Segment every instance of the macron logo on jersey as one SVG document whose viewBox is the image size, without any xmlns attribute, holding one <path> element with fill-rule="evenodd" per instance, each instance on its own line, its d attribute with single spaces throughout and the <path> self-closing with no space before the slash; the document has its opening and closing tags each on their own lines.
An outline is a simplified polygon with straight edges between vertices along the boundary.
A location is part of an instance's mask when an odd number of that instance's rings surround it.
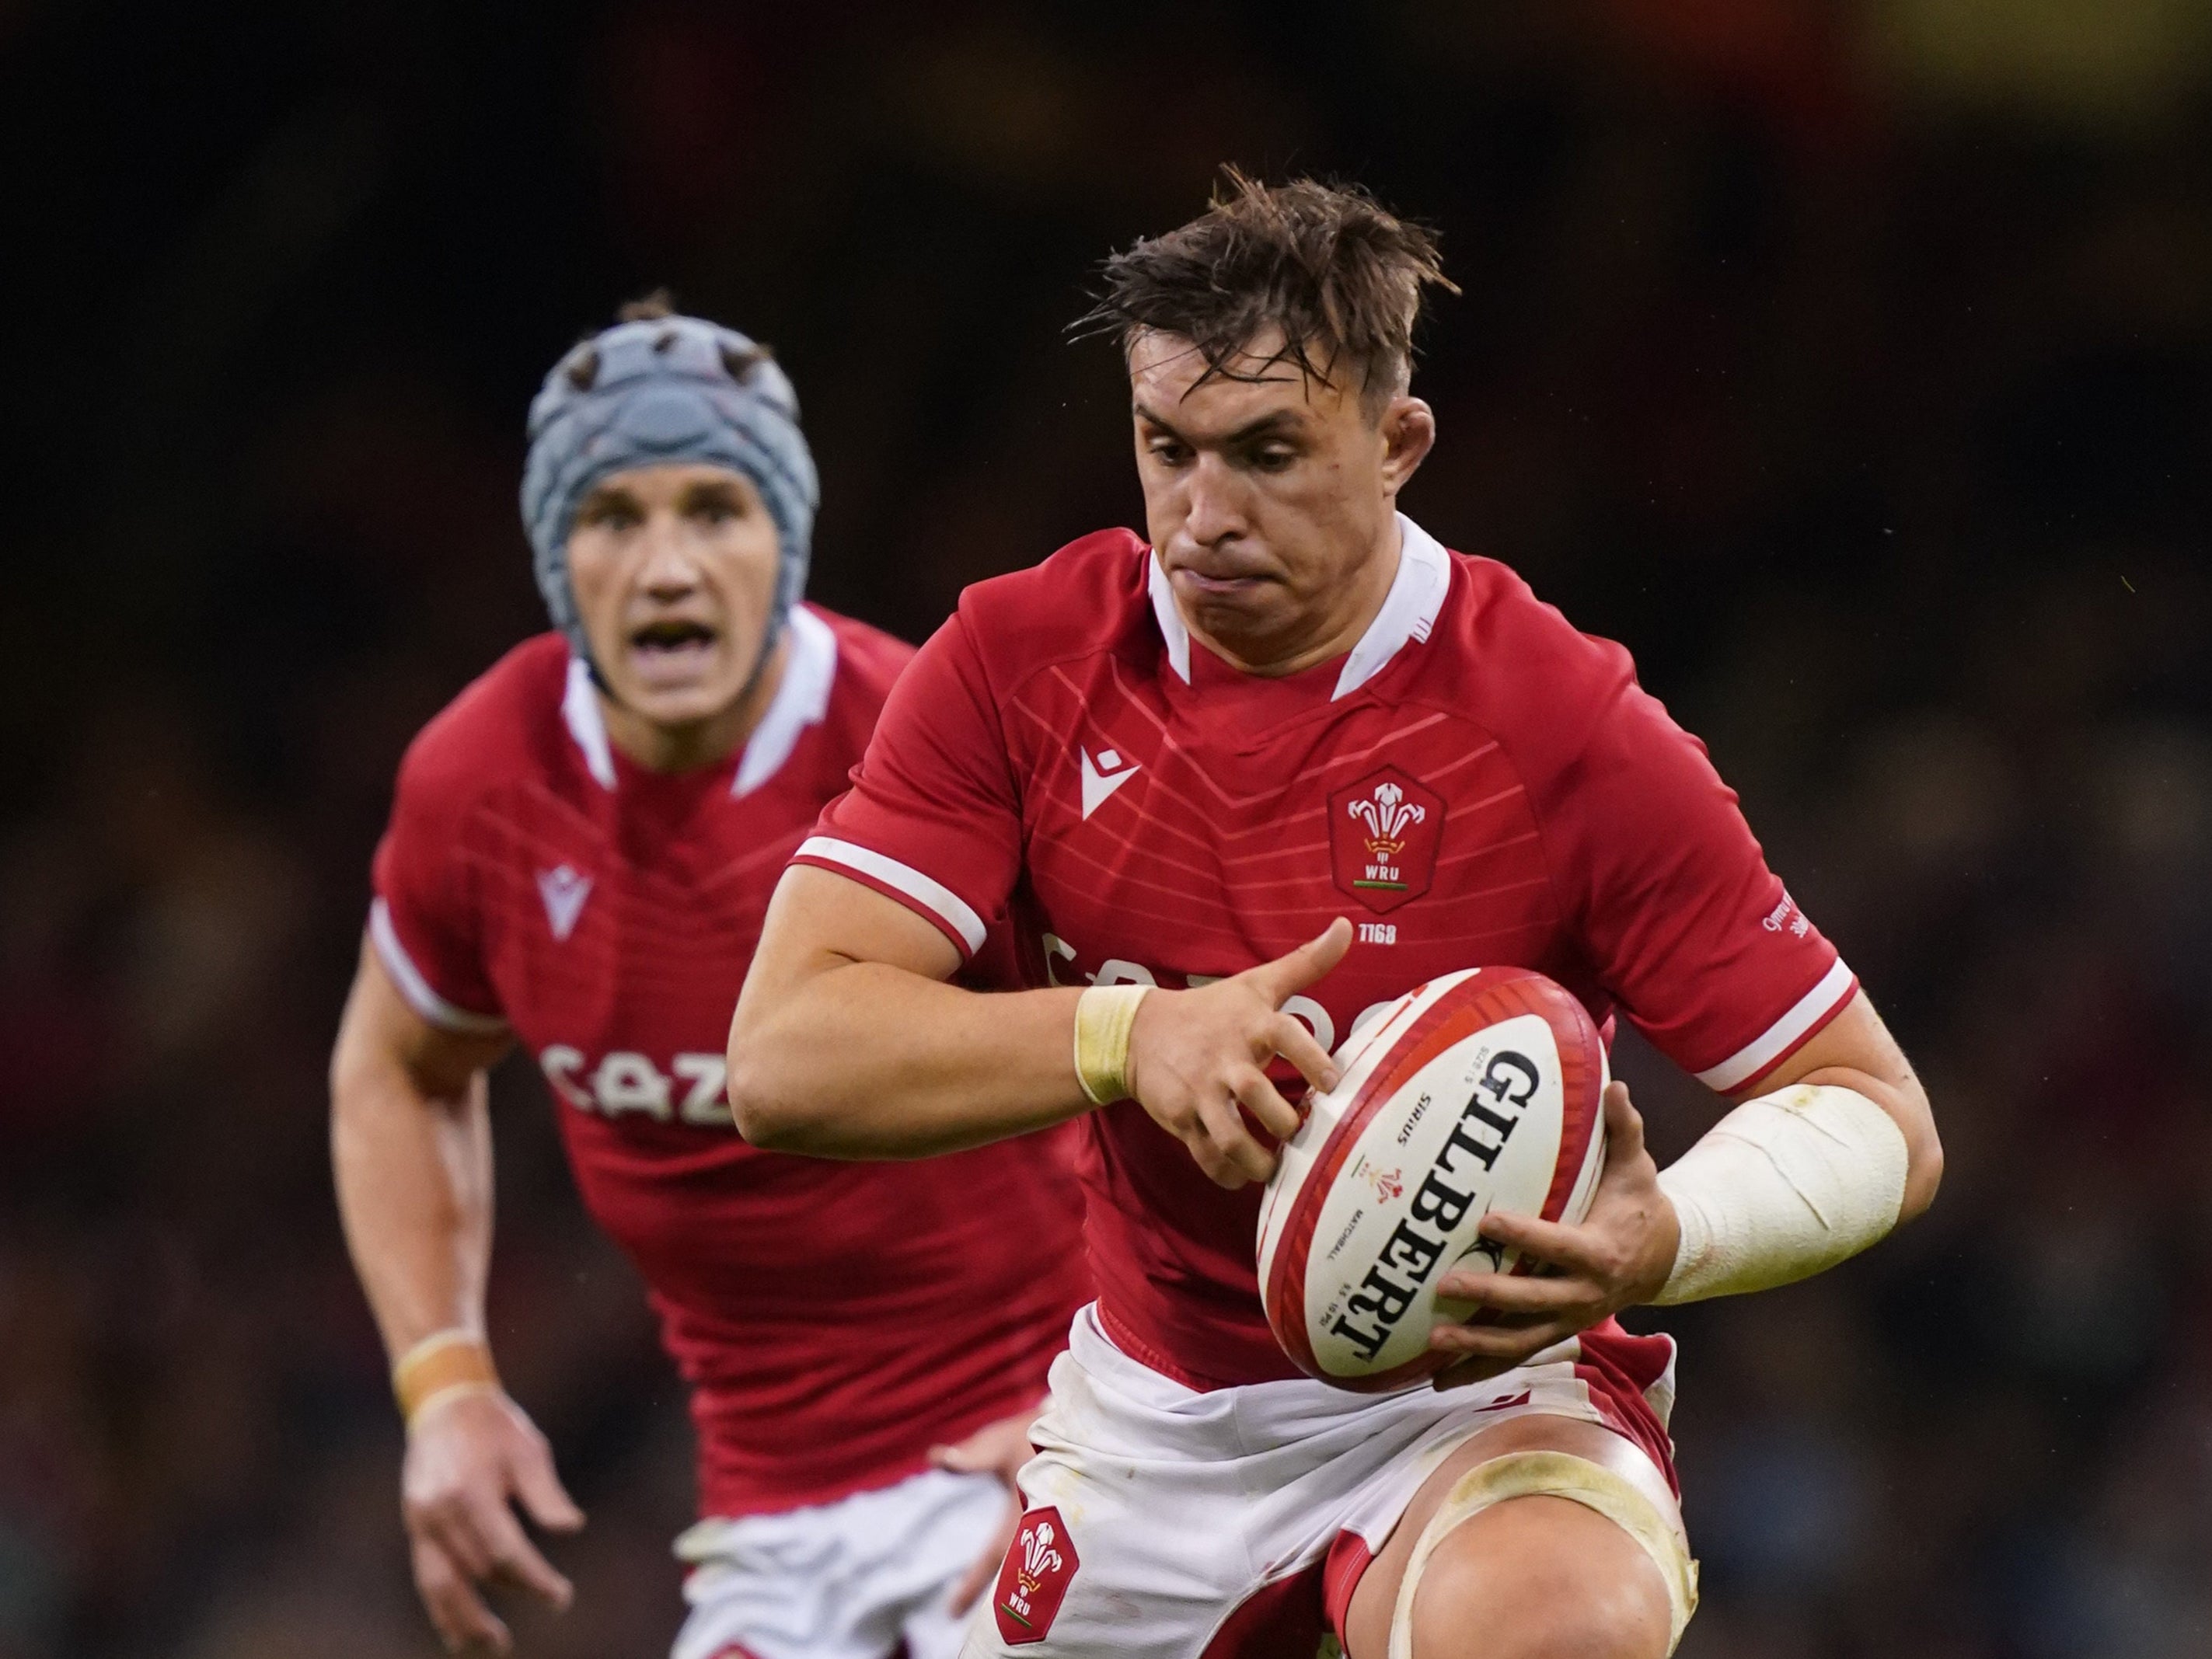
<svg viewBox="0 0 2212 1659">
<path fill-rule="evenodd" d="M 553 936 L 556 941 L 566 941 L 573 932 L 593 884 L 590 878 L 583 876 L 564 863 L 551 870 L 538 872 L 537 881 Z"/>
<path fill-rule="evenodd" d="M 1140 769 L 1139 763 L 1123 763 L 1115 750 L 1103 750 L 1095 763 L 1087 750 L 1079 750 L 1081 762 L 1081 817 L 1086 821 L 1103 803 Z"/>
</svg>

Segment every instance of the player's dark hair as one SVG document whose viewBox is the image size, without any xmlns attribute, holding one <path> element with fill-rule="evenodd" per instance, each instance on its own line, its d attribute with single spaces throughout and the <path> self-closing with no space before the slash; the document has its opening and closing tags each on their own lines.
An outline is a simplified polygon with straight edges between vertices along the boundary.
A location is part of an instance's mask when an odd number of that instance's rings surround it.
<svg viewBox="0 0 2212 1659">
<path fill-rule="evenodd" d="M 1414 330 L 1428 287 L 1460 291 L 1443 273 L 1436 234 L 1427 227 L 1395 216 L 1358 185 L 1327 184 L 1304 178 L 1270 186 L 1228 165 L 1205 213 L 1170 233 L 1142 240 L 1103 261 L 1096 305 L 1073 327 L 1079 335 L 1113 334 L 1126 349 L 1139 333 L 1154 331 L 1189 339 L 1206 363 L 1206 378 L 1257 379 L 1229 365 L 1272 325 L 1280 329 L 1284 343 L 1268 362 L 1288 362 L 1311 378 L 1331 384 L 1340 363 L 1358 374 L 1362 396 L 1375 408 L 1410 374 Z"/>
<path fill-rule="evenodd" d="M 644 296 L 624 302 L 617 307 L 616 315 L 617 323 L 662 320 L 678 314 L 675 301 L 670 289 L 659 286 Z"/>
<path fill-rule="evenodd" d="M 616 312 L 617 324 L 660 321 L 679 315 L 672 291 L 663 285 L 640 298 L 622 303 Z M 759 364 L 774 357 L 773 349 L 763 343 L 755 343 L 742 352 L 724 346 L 720 352 L 724 368 L 732 380 L 743 384 Z M 586 350 L 574 354 L 565 371 L 571 384 L 580 391 L 589 391 L 596 380 L 599 364 L 596 350 Z M 672 335 L 663 339 L 663 348 L 673 338 Z M 587 334 L 583 339 L 587 343 L 595 337 Z"/>
</svg>

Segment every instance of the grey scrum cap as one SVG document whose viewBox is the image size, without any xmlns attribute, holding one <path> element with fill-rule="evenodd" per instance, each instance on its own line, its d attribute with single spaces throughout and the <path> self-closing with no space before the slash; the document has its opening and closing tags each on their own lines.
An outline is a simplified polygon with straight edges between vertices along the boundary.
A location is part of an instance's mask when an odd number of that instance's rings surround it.
<svg viewBox="0 0 2212 1659">
<path fill-rule="evenodd" d="M 554 623 L 587 663 L 591 654 L 569 580 L 566 548 L 578 508 L 592 488 L 612 473 L 654 465 L 694 463 L 722 466 L 745 475 L 757 488 L 778 528 L 781 557 L 778 586 L 762 660 L 804 592 L 819 486 L 792 386 L 782 370 L 748 336 L 698 318 L 671 316 L 617 324 L 572 349 L 547 376 L 530 410 L 528 457 L 520 492 L 521 514 L 533 550 L 535 578 Z"/>
</svg>

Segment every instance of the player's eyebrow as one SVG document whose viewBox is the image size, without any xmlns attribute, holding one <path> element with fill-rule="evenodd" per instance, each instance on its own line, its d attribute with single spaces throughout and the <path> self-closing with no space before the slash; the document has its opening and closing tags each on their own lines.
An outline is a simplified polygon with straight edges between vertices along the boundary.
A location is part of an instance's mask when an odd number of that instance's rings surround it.
<svg viewBox="0 0 2212 1659">
<path fill-rule="evenodd" d="M 723 479 L 694 481 L 684 488 L 680 502 L 680 510 L 690 513 L 705 506 L 726 506 L 742 509 L 745 505 L 744 494 L 733 481 Z"/>
<path fill-rule="evenodd" d="M 593 488 L 579 505 L 576 515 L 580 519 L 617 510 L 635 512 L 639 511 L 639 504 L 631 490 L 621 486 L 603 484 Z"/>
<path fill-rule="evenodd" d="M 1293 428 L 1303 423 L 1297 410 L 1276 410 L 1251 422 L 1214 441 L 1217 447 L 1232 447 L 1248 442 L 1281 428 Z M 1140 401 L 1133 402 L 1133 415 L 1184 443 L 1196 445 L 1170 422 L 1154 412 Z"/>
</svg>

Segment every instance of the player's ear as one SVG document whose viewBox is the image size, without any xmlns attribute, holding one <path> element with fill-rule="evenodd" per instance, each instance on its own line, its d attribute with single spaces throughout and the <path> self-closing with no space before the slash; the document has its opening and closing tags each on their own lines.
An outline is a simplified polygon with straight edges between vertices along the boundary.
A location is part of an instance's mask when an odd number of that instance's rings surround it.
<svg viewBox="0 0 2212 1659">
<path fill-rule="evenodd" d="M 1436 436 L 1436 425 L 1432 410 L 1424 400 L 1402 392 L 1393 397 L 1383 410 L 1378 425 L 1383 443 L 1382 476 L 1386 489 L 1394 495 L 1407 483 L 1432 448 Z"/>
</svg>

